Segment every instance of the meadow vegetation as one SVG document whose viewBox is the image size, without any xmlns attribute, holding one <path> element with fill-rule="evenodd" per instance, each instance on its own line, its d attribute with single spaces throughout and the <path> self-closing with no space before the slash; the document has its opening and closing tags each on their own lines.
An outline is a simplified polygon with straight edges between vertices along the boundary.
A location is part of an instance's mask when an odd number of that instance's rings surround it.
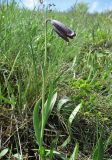
<svg viewBox="0 0 112 160">
<path fill-rule="evenodd" d="M 45 93 L 45 99 L 46 99 L 50 89 L 51 83 L 57 92 L 57 97 L 56 102 L 45 126 L 44 135 L 44 145 L 50 152 L 48 156 L 48 160 L 63 159 L 68 159 L 72 154 L 75 146 L 76 160 L 112 160 L 112 11 L 107 11 L 104 13 L 97 13 L 91 14 L 87 12 L 87 6 L 84 4 L 79 4 L 67 12 L 48 11 L 47 15 L 49 18 L 59 20 L 74 30 L 77 36 L 68 43 L 64 41 L 53 31 L 52 26 L 48 24 L 47 31 L 47 54 L 46 75 L 45 84 L 46 88 Z M 20 159 L 29 160 L 39 159 L 38 156 L 38 146 L 35 139 L 33 123 L 33 112 L 35 104 L 41 98 L 42 74 L 42 68 L 44 56 L 45 44 L 44 24 L 45 20 L 45 14 L 43 10 L 37 10 L 20 9 L 14 2 L 7 5 L 0 4 L 0 152 L 1 159 L 6 160 Z M 103 156 L 98 157 L 95 155 L 102 152 Z M 74 111 L 75 107 L 78 111 Z M 75 116 L 73 112 L 77 113 Z M 54 149 L 56 152 L 54 155 Z"/>
</svg>

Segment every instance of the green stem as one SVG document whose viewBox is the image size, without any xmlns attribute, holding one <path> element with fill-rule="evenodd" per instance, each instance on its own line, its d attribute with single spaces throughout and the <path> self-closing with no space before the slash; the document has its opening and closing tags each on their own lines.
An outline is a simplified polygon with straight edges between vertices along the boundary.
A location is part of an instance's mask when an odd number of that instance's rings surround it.
<svg viewBox="0 0 112 160">
<path fill-rule="evenodd" d="M 42 83 L 43 81 L 42 86 L 42 114 L 41 112 L 42 116 L 42 120 L 41 133 L 40 145 L 39 149 L 41 150 L 43 147 L 43 142 L 44 128 L 44 111 L 45 97 L 45 88 L 46 90 L 45 85 L 46 74 L 46 70 L 47 56 L 47 19 L 45 22 L 45 48 L 44 63 L 42 69 Z M 39 159 L 44 160 L 43 156 L 41 154 Z M 47 9 L 46 11 L 46 18 L 47 16 Z"/>
<path fill-rule="evenodd" d="M 46 24 L 45 29 L 46 27 L 45 32 L 45 51 L 44 64 L 42 70 L 42 82 L 43 80 L 42 89 L 42 122 L 41 135 L 41 146 L 42 144 L 43 138 L 44 126 L 44 122 L 43 124 L 44 118 L 44 113 L 43 115 L 44 111 L 45 97 L 45 86 L 46 72 L 46 68 L 47 54 L 47 24 L 45 21 Z"/>
<path fill-rule="evenodd" d="M 48 21 L 46 19 L 45 24 L 45 53 L 44 62 L 44 66 L 46 69 L 47 56 L 47 23 Z"/>
<path fill-rule="evenodd" d="M 42 120 L 41 133 L 41 139 L 40 146 L 42 146 L 43 140 L 44 126 L 44 111 L 45 97 L 45 67 L 43 67 L 42 70 L 42 82 L 43 80 L 42 89 L 42 114 L 41 112 L 42 116 Z"/>
</svg>

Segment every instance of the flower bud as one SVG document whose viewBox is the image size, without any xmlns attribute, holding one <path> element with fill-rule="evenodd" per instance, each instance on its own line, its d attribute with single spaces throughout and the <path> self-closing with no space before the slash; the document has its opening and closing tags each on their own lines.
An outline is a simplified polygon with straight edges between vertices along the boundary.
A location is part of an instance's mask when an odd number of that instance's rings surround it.
<svg viewBox="0 0 112 160">
<path fill-rule="evenodd" d="M 66 41 L 69 42 L 69 38 L 73 39 L 74 36 L 76 36 L 76 33 L 67 27 L 62 23 L 56 20 L 50 20 L 52 25 L 53 25 L 54 29 L 55 32 L 62 38 Z"/>
</svg>

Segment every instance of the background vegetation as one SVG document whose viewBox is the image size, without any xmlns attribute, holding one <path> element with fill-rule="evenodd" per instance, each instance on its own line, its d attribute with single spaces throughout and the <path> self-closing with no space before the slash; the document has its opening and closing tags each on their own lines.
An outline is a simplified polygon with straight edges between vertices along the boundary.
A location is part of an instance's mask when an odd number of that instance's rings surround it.
<svg viewBox="0 0 112 160">
<path fill-rule="evenodd" d="M 52 147 L 66 155 L 71 155 L 77 141 L 79 144 L 79 149 L 78 160 L 88 160 L 92 159 L 93 150 L 98 140 L 101 132 L 103 135 L 103 142 L 105 145 L 104 160 L 112 160 L 112 12 L 108 11 L 104 13 L 99 13 L 89 14 L 87 11 L 88 7 L 84 4 L 80 4 L 77 6 L 73 7 L 70 11 L 66 12 L 48 11 L 48 17 L 50 18 L 59 20 L 71 28 L 74 29 L 77 35 L 70 43 L 67 43 L 57 36 L 53 31 L 51 25 L 48 26 L 47 39 L 47 50 L 48 54 L 47 59 L 47 69 L 46 88 L 47 86 L 46 95 L 48 92 L 50 83 L 53 82 L 58 92 L 58 98 L 55 106 L 46 126 L 44 137 L 44 143 L 47 148 L 52 148 Z M 0 5 L 0 127 L 0 150 L 6 153 L 1 159 L 13 159 L 18 156 L 17 153 L 21 155 L 23 159 L 38 159 L 37 149 L 38 147 L 35 141 L 32 116 L 34 105 L 41 95 L 41 87 L 42 83 L 41 66 L 43 62 L 44 50 L 44 21 L 45 19 L 43 10 L 37 11 L 30 11 L 26 9 L 20 9 L 14 2 L 7 5 Z M 68 120 L 70 115 L 76 106 L 81 103 L 83 105 L 71 125 L 71 130 L 72 134 L 70 143 L 62 145 L 70 133 L 69 132 Z M 60 103 L 63 104 L 58 111 Z M 63 103 L 65 101 L 68 103 Z"/>
</svg>

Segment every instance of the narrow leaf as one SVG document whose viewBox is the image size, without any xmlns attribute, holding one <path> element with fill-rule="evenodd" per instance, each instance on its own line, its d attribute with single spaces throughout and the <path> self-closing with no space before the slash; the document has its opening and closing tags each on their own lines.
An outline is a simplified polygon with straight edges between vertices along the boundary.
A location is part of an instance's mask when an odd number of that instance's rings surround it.
<svg viewBox="0 0 112 160">
<path fill-rule="evenodd" d="M 71 125 L 73 120 L 74 120 L 75 117 L 81 107 L 81 104 L 79 104 L 73 111 L 70 116 L 69 119 L 69 124 Z"/>
<path fill-rule="evenodd" d="M 68 137 L 63 143 L 61 146 L 61 148 L 67 147 L 65 146 L 70 143 L 71 139 L 71 137 L 69 135 Z"/>
<path fill-rule="evenodd" d="M 10 104 L 15 105 L 15 102 L 11 100 L 10 100 L 7 98 L 1 95 L 0 94 L 0 99 L 1 99 L 6 103 Z"/>
<path fill-rule="evenodd" d="M 7 148 L 6 148 L 0 152 L 0 159 L 6 155 L 9 149 Z"/>
<path fill-rule="evenodd" d="M 68 160 L 65 154 L 62 153 L 54 150 L 53 153 L 56 158 L 57 159 Z M 47 149 L 46 151 L 48 156 L 50 154 L 50 150 Z"/>
<path fill-rule="evenodd" d="M 106 150 L 108 146 L 112 144 L 112 133 L 111 133 L 107 140 L 105 144 L 105 148 Z"/>
<path fill-rule="evenodd" d="M 93 160 L 103 160 L 104 150 L 104 146 L 103 142 L 102 135 L 101 135 L 97 143 L 93 153 Z"/>
<path fill-rule="evenodd" d="M 23 158 L 21 154 L 17 153 L 12 156 L 16 158 L 19 160 L 23 160 Z"/>
<path fill-rule="evenodd" d="M 33 124 L 36 138 L 38 145 L 40 144 L 41 130 L 41 115 L 39 115 L 39 109 L 41 101 L 41 99 L 38 101 L 37 102 L 34 108 L 33 115 Z"/>
<path fill-rule="evenodd" d="M 57 112 L 60 113 L 60 111 L 63 105 L 71 100 L 67 97 L 68 98 L 64 98 L 60 99 L 60 100 L 57 106 Z"/>
<path fill-rule="evenodd" d="M 76 115 L 81 107 L 81 104 L 79 104 L 73 111 L 70 116 L 68 122 L 69 136 L 68 137 L 61 146 L 62 147 L 64 148 L 69 142 L 70 144 L 71 138 L 71 125 Z"/>
<path fill-rule="evenodd" d="M 52 92 L 53 93 L 50 93 L 48 98 L 44 106 L 44 126 L 45 126 L 49 117 L 49 116 L 51 113 L 56 101 L 57 97 L 57 91 L 56 93 Z"/>
<path fill-rule="evenodd" d="M 77 142 L 73 152 L 72 157 L 71 155 L 70 160 L 77 160 L 78 156 L 79 148 L 79 144 Z"/>
</svg>

